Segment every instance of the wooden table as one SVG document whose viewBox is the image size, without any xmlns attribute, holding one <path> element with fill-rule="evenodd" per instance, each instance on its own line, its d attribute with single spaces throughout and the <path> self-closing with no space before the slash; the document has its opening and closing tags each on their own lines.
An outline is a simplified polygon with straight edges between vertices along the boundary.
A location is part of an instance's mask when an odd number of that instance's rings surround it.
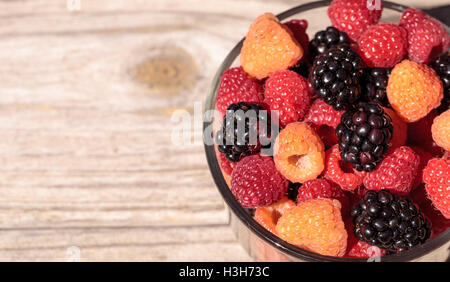
<svg viewBox="0 0 450 282">
<path fill-rule="evenodd" d="M 238 244 L 227 225 L 228 215 L 208 170 L 201 141 L 175 146 L 172 141 L 172 130 L 177 123 L 171 114 L 182 111 L 193 114 L 206 97 L 213 75 L 226 54 L 245 33 L 250 22 L 258 15 L 266 11 L 280 12 L 303 1 L 173 0 L 81 0 L 81 6 L 74 0 L 36 0 L 32 1 L 0 1 L 0 216 L 0 261 L 62 261 L 71 260 L 94 261 L 236 261 L 247 261 L 251 259 Z M 449 0 L 426 1 L 428 6 L 443 4 Z M 192 134 L 199 136 L 201 129 L 193 125 Z M 399 1 L 414 6 L 423 1 Z"/>
</svg>

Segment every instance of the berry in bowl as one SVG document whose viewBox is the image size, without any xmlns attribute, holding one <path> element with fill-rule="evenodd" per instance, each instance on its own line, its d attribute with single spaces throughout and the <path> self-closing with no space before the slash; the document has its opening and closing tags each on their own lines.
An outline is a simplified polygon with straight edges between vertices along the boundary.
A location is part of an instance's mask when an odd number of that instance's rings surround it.
<svg viewBox="0 0 450 282">
<path fill-rule="evenodd" d="M 258 261 L 444 261 L 450 256 L 450 165 L 449 52 L 450 38 L 444 25 L 420 11 L 385 1 L 379 7 L 368 5 L 366 0 L 312 2 L 296 7 L 277 16 L 268 13 L 258 16 L 250 26 L 246 37 L 230 53 L 218 71 L 207 101 L 204 125 L 205 131 L 205 146 L 208 162 L 215 181 L 230 211 L 230 225 L 245 249 Z M 323 19 L 326 14 L 330 20 L 328 24 Z"/>
</svg>

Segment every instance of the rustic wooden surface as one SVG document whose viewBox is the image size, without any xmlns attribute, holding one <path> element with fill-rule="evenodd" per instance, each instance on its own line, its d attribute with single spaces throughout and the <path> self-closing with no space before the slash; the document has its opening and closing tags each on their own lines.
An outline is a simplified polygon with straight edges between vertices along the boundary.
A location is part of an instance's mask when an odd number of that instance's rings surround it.
<svg viewBox="0 0 450 282">
<path fill-rule="evenodd" d="M 0 261 L 57 261 L 76 260 L 78 249 L 81 261 L 246 261 L 251 260 L 236 241 L 227 224 L 228 216 L 208 170 L 202 144 L 172 145 L 171 130 L 174 126 L 171 116 L 177 109 L 194 113 L 194 103 L 204 101 L 214 73 L 226 54 L 243 35 L 252 19 L 266 11 L 280 12 L 302 2 L 287 0 L 148 0 L 81 0 L 81 9 L 76 12 L 76 1 L 68 6 L 65 0 L 0 1 Z M 404 4 L 421 7 L 445 4 L 449 0 L 423 1 L 400 0 Z M 324 23 L 310 19 L 313 27 L 324 27 Z M 193 128 L 193 132 L 198 135 L 201 130 Z"/>
</svg>

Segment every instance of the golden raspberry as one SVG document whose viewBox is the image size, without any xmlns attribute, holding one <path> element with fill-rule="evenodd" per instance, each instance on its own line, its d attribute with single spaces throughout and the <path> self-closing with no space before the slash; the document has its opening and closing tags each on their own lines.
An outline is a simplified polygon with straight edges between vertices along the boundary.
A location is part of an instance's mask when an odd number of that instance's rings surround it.
<svg viewBox="0 0 450 282">
<path fill-rule="evenodd" d="M 312 199 L 298 204 L 298 206 L 286 212 L 278 221 L 276 228 L 277 234 L 284 240 L 292 244 L 300 247 L 323 255 L 336 256 L 342 257 L 345 253 L 347 245 L 347 234 L 344 223 L 342 219 L 340 210 L 341 206 L 338 200 L 330 199 Z"/>
<path fill-rule="evenodd" d="M 298 182 L 302 183 L 316 178 L 320 175 L 324 167 L 325 152 L 323 143 L 317 133 L 305 122 L 296 122 L 288 124 L 283 130 L 282 129 L 276 139 L 274 147 L 274 159 L 277 170 L 286 178 L 292 182 Z"/>
<path fill-rule="evenodd" d="M 260 224 L 272 233 L 276 234 L 275 228 L 278 221 L 281 216 L 291 208 L 295 207 L 295 203 L 287 197 L 283 197 L 281 200 L 271 205 L 257 208 L 255 212 L 254 219 Z"/>
<path fill-rule="evenodd" d="M 431 129 L 433 139 L 436 143 L 438 145 L 447 151 L 450 151 L 450 110 L 448 110 L 437 116 L 433 121 L 433 123 Z"/>
<path fill-rule="evenodd" d="M 285 70 L 294 65 L 302 58 L 304 52 L 301 46 L 296 40 L 289 29 L 282 25 L 272 13 L 265 13 L 257 18 L 251 25 L 241 50 L 241 64 L 246 72 L 253 77 L 260 79 L 267 77 L 273 72 L 281 70 Z"/>
<path fill-rule="evenodd" d="M 443 86 L 439 77 L 434 70 L 424 64 L 414 62 L 405 60 L 395 66 L 388 81 L 387 91 L 387 95 L 390 103 L 400 118 L 407 122 L 414 122 L 424 117 L 433 109 L 439 106 L 443 96 Z"/>
</svg>

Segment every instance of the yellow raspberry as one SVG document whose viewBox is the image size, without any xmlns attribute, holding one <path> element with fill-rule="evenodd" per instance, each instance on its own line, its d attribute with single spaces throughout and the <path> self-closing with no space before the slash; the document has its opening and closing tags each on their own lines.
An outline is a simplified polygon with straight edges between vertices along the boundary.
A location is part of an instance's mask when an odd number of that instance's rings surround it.
<svg viewBox="0 0 450 282">
<path fill-rule="evenodd" d="M 325 151 L 324 146 L 318 134 L 305 122 L 296 122 L 288 124 L 283 130 L 282 129 L 276 139 L 274 147 L 274 160 L 277 170 L 286 178 L 292 182 L 298 182 L 302 183 L 316 178 L 320 175 L 324 168 Z"/>
<path fill-rule="evenodd" d="M 281 200 L 275 203 L 268 206 L 258 207 L 255 212 L 254 219 L 260 224 L 272 233 L 276 234 L 276 225 L 280 217 L 290 209 L 295 207 L 295 203 L 287 197 L 283 197 Z"/>
<path fill-rule="evenodd" d="M 297 207 L 288 210 L 285 214 L 280 217 L 276 226 L 276 231 L 280 238 L 294 245 L 323 255 L 336 256 L 342 257 L 345 253 L 347 245 L 347 234 L 344 223 L 341 216 L 341 205 L 338 200 L 330 199 L 313 199 L 304 202 L 300 202 Z"/>
<path fill-rule="evenodd" d="M 405 60 L 395 66 L 388 81 L 387 91 L 387 95 L 390 103 L 400 118 L 409 123 L 414 122 L 424 117 L 433 109 L 439 106 L 443 97 L 443 83 L 433 69 L 424 64 L 414 62 Z"/>
<path fill-rule="evenodd" d="M 301 46 L 294 37 L 291 31 L 278 21 L 278 19 L 271 13 L 265 13 L 257 18 L 251 25 L 248 32 L 241 51 L 241 64 L 246 72 L 251 76 L 260 79 L 266 78 L 273 72 L 281 70 L 285 70 L 294 65 L 302 58 L 304 52 Z"/>
<path fill-rule="evenodd" d="M 435 118 L 433 121 L 432 128 L 431 126 L 432 137 L 436 144 L 443 148 L 447 151 L 450 151 L 450 110 L 447 110 Z"/>
</svg>

